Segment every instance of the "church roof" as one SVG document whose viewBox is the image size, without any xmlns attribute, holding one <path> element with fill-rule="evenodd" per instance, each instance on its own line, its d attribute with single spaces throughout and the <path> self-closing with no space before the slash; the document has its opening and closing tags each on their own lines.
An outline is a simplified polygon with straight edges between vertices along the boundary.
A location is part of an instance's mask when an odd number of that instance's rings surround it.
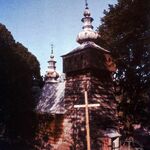
<svg viewBox="0 0 150 150">
<path fill-rule="evenodd" d="M 46 83 L 43 88 L 39 100 L 36 110 L 39 113 L 44 113 L 59 114 L 63 114 L 65 113 L 64 102 L 64 96 L 65 82 L 59 82 L 57 83 Z"/>
<path fill-rule="evenodd" d="M 70 52 L 64 55 L 62 55 L 62 57 L 66 56 L 70 54 L 77 53 L 75 52 L 81 51 L 87 48 L 92 48 L 102 51 L 100 52 L 109 53 L 111 52 L 107 50 L 98 45 L 93 42 L 89 42 L 91 41 L 83 43 L 76 48 L 74 49 Z"/>
<path fill-rule="evenodd" d="M 111 129 L 109 130 L 104 131 L 104 136 L 111 138 L 120 137 L 121 135 L 117 130 Z"/>
</svg>

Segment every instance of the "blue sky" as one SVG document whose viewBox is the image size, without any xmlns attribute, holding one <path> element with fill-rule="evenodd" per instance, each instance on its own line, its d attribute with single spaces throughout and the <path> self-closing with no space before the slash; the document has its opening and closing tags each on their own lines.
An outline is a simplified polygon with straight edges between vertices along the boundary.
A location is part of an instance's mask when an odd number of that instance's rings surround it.
<svg viewBox="0 0 150 150">
<path fill-rule="evenodd" d="M 77 34 L 82 30 L 82 26 L 81 19 L 83 17 L 83 13 L 85 6 L 84 0 L 0 0 L 0 22 L 5 25 L 6 25 L 7 29 L 11 32 L 16 41 L 20 42 L 32 52 L 36 56 L 40 63 L 41 67 L 41 74 L 45 74 L 48 64 L 47 62 L 49 59 L 51 47 L 51 44 L 54 44 L 54 54 L 57 61 L 56 67 L 58 71 L 62 72 L 62 59 L 60 56 L 65 54 L 78 46 L 76 39 Z M 88 0 L 89 7 L 91 14 L 94 19 L 93 25 L 95 30 L 100 24 L 100 19 L 103 15 L 103 11 L 108 8 L 108 4 L 113 4 L 117 3 L 117 0 Z"/>
</svg>

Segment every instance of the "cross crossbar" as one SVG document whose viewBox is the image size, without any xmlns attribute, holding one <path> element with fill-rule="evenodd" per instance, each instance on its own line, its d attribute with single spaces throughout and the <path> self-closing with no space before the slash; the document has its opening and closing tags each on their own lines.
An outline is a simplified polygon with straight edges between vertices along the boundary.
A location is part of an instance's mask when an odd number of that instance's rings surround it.
<svg viewBox="0 0 150 150">
<path fill-rule="evenodd" d="M 74 105 L 74 108 L 85 108 L 87 106 L 84 104 L 82 105 Z M 88 107 L 96 107 L 100 106 L 100 104 L 88 104 Z"/>
</svg>

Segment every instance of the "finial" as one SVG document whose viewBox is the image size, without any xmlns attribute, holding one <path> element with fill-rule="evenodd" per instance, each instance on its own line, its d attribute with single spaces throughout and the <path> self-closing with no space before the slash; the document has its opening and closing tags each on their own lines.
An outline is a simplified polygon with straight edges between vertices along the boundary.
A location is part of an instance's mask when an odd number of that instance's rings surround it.
<svg viewBox="0 0 150 150">
<path fill-rule="evenodd" d="M 53 44 L 51 44 L 51 54 L 53 54 Z"/>
<path fill-rule="evenodd" d="M 85 0 L 85 5 L 87 10 L 88 9 L 88 5 L 87 0 Z"/>
<path fill-rule="evenodd" d="M 53 59 L 54 58 L 53 51 L 53 44 L 51 44 L 51 53 L 50 58 Z"/>
<path fill-rule="evenodd" d="M 81 20 L 83 23 L 83 31 L 80 32 L 77 37 L 77 42 L 80 44 L 88 42 L 92 42 L 96 41 L 99 36 L 97 32 L 93 31 L 93 28 L 92 24 L 93 18 L 91 16 L 90 9 L 89 11 L 88 4 L 87 0 L 85 0 L 85 5 L 86 7 L 83 14 L 83 18 Z"/>
<path fill-rule="evenodd" d="M 46 80 L 47 84 L 49 81 L 50 83 L 53 82 L 57 82 L 57 77 L 58 79 L 59 75 L 55 70 L 56 70 L 56 62 L 54 58 L 53 52 L 53 48 L 54 46 L 55 45 L 51 44 L 51 51 L 50 60 L 47 62 L 49 63 L 48 70 L 46 76 Z"/>
</svg>

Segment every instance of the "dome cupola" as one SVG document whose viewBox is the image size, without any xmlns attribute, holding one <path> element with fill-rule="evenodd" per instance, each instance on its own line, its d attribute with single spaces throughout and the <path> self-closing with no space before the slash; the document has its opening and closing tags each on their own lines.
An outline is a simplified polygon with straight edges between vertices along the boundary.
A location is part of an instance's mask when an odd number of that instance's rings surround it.
<svg viewBox="0 0 150 150">
<path fill-rule="evenodd" d="M 59 75 L 56 71 L 56 62 L 54 58 L 53 51 L 53 43 L 51 46 L 51 51 L 50 60 L 48 62 L 49 64 L 48 69 L 46 73 L 46 82 L 56 82 L 57 78 L 58 80 Z"/>
<path fill-rule="evenodd" d="M 80 32 L 77 36 L 77 42 L 80 44 L 87 42 L 94 42 L 98 39 L 96 38 L 99 38 L 99 34 L 97 32 L 93 31 L 93 27 L 92 25 L 93 17 L 92 19 L 91 14 L 89 10 L 87 2 L 86 1 L 86 6 L 83 14 L 84 16 L 81 20 L 83 23 L 83 31 Z"/>
</svg>

